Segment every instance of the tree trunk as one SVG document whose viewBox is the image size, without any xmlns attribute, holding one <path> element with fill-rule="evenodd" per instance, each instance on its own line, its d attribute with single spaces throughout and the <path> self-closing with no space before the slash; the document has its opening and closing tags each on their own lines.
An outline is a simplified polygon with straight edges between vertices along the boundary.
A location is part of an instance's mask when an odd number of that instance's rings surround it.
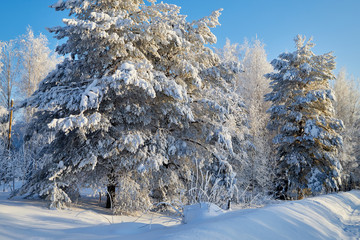
<svg viewBox="0 0 360 240">
<path fill-rule="evenodd" d="M 107 187 L 107 195 L 106 208 L 112 208 L 113 206 L 115 196 L 116 186 L 114 185 L 110 185 L 108 186 Z"/>
</svg>

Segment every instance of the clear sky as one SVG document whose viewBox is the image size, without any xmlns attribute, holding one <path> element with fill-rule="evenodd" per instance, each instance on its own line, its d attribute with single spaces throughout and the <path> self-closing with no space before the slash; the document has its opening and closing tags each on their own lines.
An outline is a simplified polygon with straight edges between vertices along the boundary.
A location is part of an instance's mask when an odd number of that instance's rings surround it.
<svg viewBox="0 0 360 240">
<path fill-rule="evenodd" d="M 350 75 L 360 79 L 360 0 L 239 0 L 162 0 L 167 3 L 173 3 L 182 7 L 182 13 L 188 16 L 189 20 L 197 19 L 210 14 L 214 10 L 224 8 L 220 21 L 222 25 L 213 31 L 219 39 L 215 47 L 222 47 L 228 37 L 232 42 L 242 43 L 245 38 L 251 40 L 257 37 L 265 43 L 269 61 L 285 51 L 294 51 L 293 39 L 298 34 L 315 37 L 313 42 L 317 45 L 314 50 L 316 54 L 321 54 L 332 50 L 337 58 L 337 72 L 341 67 L 345 67 Z M 57 0 L 2 0 L 0 7 L 0 40 L 6 41 L 25 33 L 27 25 L 32 26 L 35 33 L 41 32 L 47 35 L 53 48 L 58 42 L 46 31 L 46 27 L 61 25 L 61 19 L 68 16 L 47 7 Z"/>
</svg>

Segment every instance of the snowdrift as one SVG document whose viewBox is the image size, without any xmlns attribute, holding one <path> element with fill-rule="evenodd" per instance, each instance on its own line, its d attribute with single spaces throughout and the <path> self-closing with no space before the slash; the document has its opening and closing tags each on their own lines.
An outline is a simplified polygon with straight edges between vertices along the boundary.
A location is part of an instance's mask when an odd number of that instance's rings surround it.
<svg viewBox="0 0 360 240">
<path fill-rule="evenodd" d="M 188 224 L 171 223 L 169 218 L 164 218 L 157 215 L 149 215 L 139 220 L 130 217 L 112 216 L 97 211 L 77 208 L 69 210 L 48 210 L 42 203 L 26 201 L 11 201 L 6 199 L 6 194 L 0 193 L 0 239 L 7 239 L 94 239 L 178 239 L 182 240 L 189 239 L 203 240 L 220 239 L 302 239 L 360 239 L 360 191 L 353 191 L 345 193 L 332 194 L 299 201 L 280 203 L 257 209 L 250 209 L 227 212 L 218 211 L 212 207 L 193 206 L 187 209 Z"/>
</svg>

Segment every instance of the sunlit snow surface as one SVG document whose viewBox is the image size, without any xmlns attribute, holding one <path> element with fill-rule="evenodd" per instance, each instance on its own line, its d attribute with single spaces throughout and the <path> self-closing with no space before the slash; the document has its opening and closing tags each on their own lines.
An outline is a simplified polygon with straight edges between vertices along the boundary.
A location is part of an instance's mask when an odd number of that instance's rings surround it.
<svg viewBox="0 0 360 240">
<path fill-rule="evenodd" d="M 97 207 L 95 203 L 91 205 L 84 205 L 68 210 L 48 210 L 44 202 L 24 200 L 7 200 L 8 193 L 0 193 L 0 239 L 146 239 L 194 239 L 198 240 L 203 239 L 292 239 L 360 239 L 360 190 L 346 193 L 333 194 L 304 200 L 271 205 L 258 209 L 236 210 L 224 213 L 213 206 L 208 207 L 204 204 L 188 208 L 187 224 L 181 224 L 173 219 L 159 215 L 147 214 L 138 219 L 133 217 L 115 216 L 108 215 L 104 209 Z"/>
</svg>

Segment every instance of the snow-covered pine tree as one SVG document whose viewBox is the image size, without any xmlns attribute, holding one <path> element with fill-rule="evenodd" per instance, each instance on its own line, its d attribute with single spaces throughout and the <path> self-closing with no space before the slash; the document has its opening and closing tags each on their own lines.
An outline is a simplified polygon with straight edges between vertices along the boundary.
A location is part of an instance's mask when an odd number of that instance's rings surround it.
<svg viewBox="0 0 360 240">
<path fill-rule="evenodd" d="M 211 77 L 211 69 L 219 63 L 217 55 L 204 45 L 216 43 L 216 38 L 209 29 L 218 25 L 219 10 L 208 17 L 188 23 L 185 16 L 179 14 L 180 10 L 179 6 L 159 3 L 153 0 L 147 2 L 136 0 L 63 0 L 51 6 L 57 10 L 68 10 L 74 19 L 64 19 L 65 27 L 51 28 L 58 39 L 68 38 L 67 42 L 57 48 L 57 52 L 64 55 L 68 54 L 72 57 L 58 65 L 56 70 L 49 74 L 32 97 L 27 100 L 24 106 L 36 107 L 40 110 L 34 118 L 32 130 L 45 133 L 48 126 L 58 132 L 53 142 L 44 148 L 43 152 L 49 162 L 43 169 L 36 173 L 18 193 L 29 195 L 38 194 L 51 200 L 53 208 L 70 202 L 80 186 L 106 187 L 113 201 L 109 199 L 108 205 L 115 203 L 119 212 L 147 209 L 152 199 L 163 201 L 170 200 L 191 179 L 192 169 L 196 161 L 196 153 L 201 144 L 196 141 L 198 136 L 194 129 L 202 129 L 202 119 L 196 119 L 196 111 L 192 111 L 194 101 L 202 102 L 202 88 L 212 84 L 217 78 Z M 218 134 L 216 141 L 222 144 L 222 150 L 231 151 L 229 135 Z M 212 73 L 220 78 L 220 68 Z M 217 107 L 208 103 L 209 108 L 218 111 Z M 210 138 L 205 144 L 214 145 Z M 210 153 L 214 149 L 205 147 Z"/>
<path fill-rule="evenodd" d="M 342 69 L 337 76 L 334 85 L 334 90 L 337 102 L 334 105 L 336 113 L 336 117 L 344 122 L 345 128 L 341 133 L 344 143 L 342 148 L 339 153 L 340 162 L 343 168 L 342 181 L 344 190 L 348 190 L 354 187 L 355 182 L 360 183 L 360 172 L 358 169 L 359 165 L 355 150 L 360 146 L 357 138 L 359 137 L 359 132 L 357 128 L 357 122 L 360 118 L 360 93 L 357 85 L 355 79 L 350 79 L 347 77 L 346 70 Z"/>
<path fill-rule="evenodd" d="M 295 40 L 297 50 L 292 53 L 283 53 L 271 63 L 276 71 L 266 76 L 272 80 L 271 84 L 272 92 L 266 95 L 266 100 L 272 102 L 272 106 L 268 110 L 271 115 L 268 127 L 278 134 L 272 141 L 277 145 L 278 171 L 277 196 L 281 198 L 297 199 L 305 196 L 331 192 L 339 189 L 341 166 L 337 157 L 337 151 L 343 142 L 339 133 L 343 126 L 342 121 L 334 118 L 335 113 L 332 103 L 334 99 L 333 92 L 330 88 L 328 81 L 335 78 L 332 71 L 335 67 L 334 56 L 330 53 L 322 55 L 316 55 L 310 50 L 314 45 L 310 40 L 306 42 L 306 38 L 298 35 Z"/>
</svg>

